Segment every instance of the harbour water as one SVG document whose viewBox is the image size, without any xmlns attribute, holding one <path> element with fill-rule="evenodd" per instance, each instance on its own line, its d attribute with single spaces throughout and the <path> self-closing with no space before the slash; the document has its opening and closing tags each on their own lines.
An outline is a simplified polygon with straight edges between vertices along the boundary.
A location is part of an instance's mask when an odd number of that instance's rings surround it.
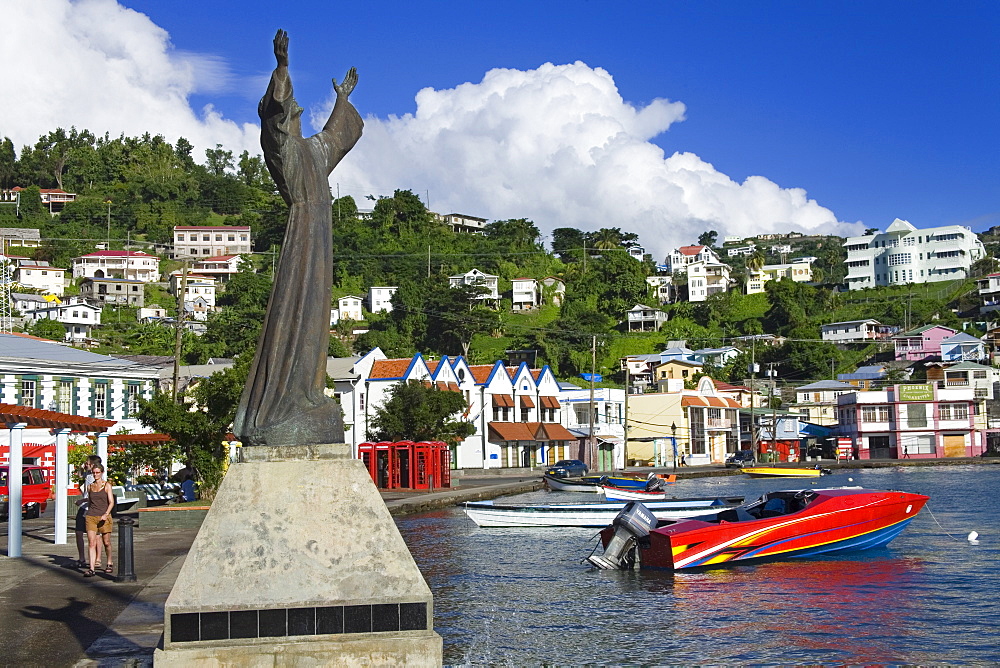
<svg viewBox="0 0 1000 668">
<path fill-rule="evenodd" d="M 435 630 L 443 637 L 446 665 L 495 665 L 834 664 L 995 664 L 1000 662 L 1000 617 L 994 607 L 1000 594 L 1000 504 L 997 500 L 1000 466 L 944 466 L 840 471 L 815 483 L 795 480 L 756 480 L 740 476 L 679 481 L 670 492 L 677 496 L 757 495 L 767 490 L 849 485 L 924 493 L 931 497 L 926 509 L 887 547 L 846 556 L 773 562 L 693 572 L 597 571 L 581 563 L 597 542 L 593 529 L 480 529 L 458 508 L 401 518 L 397 522 L 434 595 Z M 506 498 L 512 501 L 555 502 L 596 498 L 577 493 L 540 491 Z M 978 546 L 966 540 L 971 530 L 979 533 Z"/>
</svg>

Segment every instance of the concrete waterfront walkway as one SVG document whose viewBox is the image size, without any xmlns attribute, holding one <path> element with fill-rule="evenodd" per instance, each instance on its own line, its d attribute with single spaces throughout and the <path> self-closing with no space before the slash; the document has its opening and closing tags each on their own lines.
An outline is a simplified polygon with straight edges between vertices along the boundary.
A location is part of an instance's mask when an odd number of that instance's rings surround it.
<svg viewBox="0 0 1000 668">
<path fill-rule="evenodd" d="M 194 512 L 189 513 L 195 521 L 160 523 L 162 528 L 154 527 L 155 522 L 142 519 L 134 534 L 136 583 L 117 583 L 105 573 L 88 579 L 74 566 L 76 551 L 72 530 L 67 545 L 54 545 L 52 504 L 42 518 L 23 521 L 23 558 L 6 558 L 6 521 L 0 525 L 0 666 L 149 666 L 163 631 L 163 607 L 201 523 Z M 516 470 L 502 474 L 472 473 L 455 478 L 451 489 L 427 492 L 385 491 L 382 496 L 393 515 L 423 512 L 471 500 L 492 498 L 541 488 L 540 471 Z M 1000 464 L 999 460 L 933 460 L 818 462 L 825 468 L 864 468 L 958 464 Z M 718 466 L 677 468 L 678 478 L 739 475 L 739 471 Z M 671 469 L 633 469 L 631 473 L 673 472 Z M 117 552 L 117 531 L 113 543 Z"/>
<path fill-rule="evenodd" d="M 152 664 L 152 655 L 160 641 L 163 629 L 163 607 L 198 530 L 200 520 L 183 527 L 184 522 L 171 522 L 174 526 L 159 528 L 144 525 L 143 516 L 134 531 L 135 583 L 116 583 L 111 575 L 101 574 L 87 579 L 75 565 L 77 554 L 71 520 L 68 545 L 54 545 L 52 503 L 40 519 L 23 520 L 22 558 L 6 558 L 7 522 L 0 523 L 0 666 L 140 666 Z M 463 501 L 490 498 L 541 488 L 540 473 L 527 471 L 517 475 L 455 478 L 453 489 L 425 492 L 384 492 L 383 497 L 392 514 L 406 514 L 454 505 Z M 117 527 L 112 543 L 117 559 Z M 172 515 L 186 511 L 168 511 Z"/>
</svg>

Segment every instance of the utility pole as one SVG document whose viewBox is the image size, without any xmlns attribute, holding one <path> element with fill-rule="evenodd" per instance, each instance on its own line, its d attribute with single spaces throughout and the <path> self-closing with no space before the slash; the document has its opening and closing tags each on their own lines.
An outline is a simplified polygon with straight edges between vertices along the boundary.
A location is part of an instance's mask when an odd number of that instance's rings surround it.
<svg viewBox="0 0 1000 668">
<path fill-rule="evenodd" d="M 595 391 L 596 357 L 596 334 L 592 338 L 592 363 L 590 379 L 589 420 L 588 457 L 590 460 L 592 468 L 596 468 L 597 462 L 594 439 L 595 405 L 594 399 Z"/>
<path fill-rule="evenodd" d="M 753 335 L 752 342 L 752 352 L 751 363 L 748 370 L 751 375 L 751 383 L 750 405 L 751 412 L 750 417 L 751 449 L 756 459 L 759 454 L 756 421 L 755 406 L 756 384 L 756 374 L 758 366 L 755 360 L 755 353 L 756 335 Z"/>
<path fill-rule="evenodd" d="M 628 465 L 628 447 L 629 433 L 628 412 L 630 375 L 629 362 L 628 357 L 626 357 L 625 364 L 625 387 L 624 410 L 623 431 L 624 435 L 623 456 L 623 471 Z"/>
<path fill-rule="evenodd" d="M 427 277 L 430 278 L 431 274 L 431 247 L 432 246 L 428 245 L 427 266 Z"/>
<path fill-rule="evenodd" d="M 175 324 L 175 345 L 174 354 L 173 381 L 171 396 L 175 403 L 178 397 L 179 371 L 182 348 L 183 321 L 184 319 L 184 304 L 186 293 L 188 269 L 188 261 L 185 260 L 183 265 L 180 291 L 179 289 L 177 298 L 178 308 L 178 315 Z"/>
<path fill-rule="evenodd" d="M 769 368 L 767 374 L 769 378 L 771 387 L 770 400 L 772 411 L 772 423 L 771 427 L 772 435 L 772 444 L 771 448 L 772 458 L 777 451 L 776 443 L 777 439 L 777 409 L 774 397 L 776 386 L 774 378 L 776 377 L 775 363 L 768 364 Z"/>
</svg>

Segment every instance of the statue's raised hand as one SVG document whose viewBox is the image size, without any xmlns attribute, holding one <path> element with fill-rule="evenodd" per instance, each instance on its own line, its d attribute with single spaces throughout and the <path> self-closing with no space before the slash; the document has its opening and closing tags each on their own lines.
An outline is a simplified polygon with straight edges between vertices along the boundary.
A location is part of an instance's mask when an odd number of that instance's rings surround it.
<svg viewBox="0 0 1000 668">
<path fill-rule="evenodd" d="M 279 67 L 287 67 L 288 63 L 288 35 L 286 31 L 279 29 L 276 34 L 273 41 L 274 47 L 274 54 Z"/>
<path fill-rule="evenodd" d="M 356 69 L 352 66 L 344 77 L 343 83 L 338 84 L 336 78 L 332 79 L 333 85 L 338 94 L 348 97 L 356 86 L 358 79 Z"/>
</svg>

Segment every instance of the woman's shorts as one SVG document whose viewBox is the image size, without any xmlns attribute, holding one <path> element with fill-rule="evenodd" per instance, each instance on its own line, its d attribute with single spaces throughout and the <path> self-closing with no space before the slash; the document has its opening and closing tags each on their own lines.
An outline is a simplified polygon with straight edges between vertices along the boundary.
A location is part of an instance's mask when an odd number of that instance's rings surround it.
<svg viewBox="0 0 1000 668">
<path fill-rule="evenodd" d="M 101 534 L 108 534 L 112 533 L 112 520 L 109 519 L 105 520 L 98 516 L 88 516 L 86 518 L 86 527 L 88 532 L 92 531 Z"/>
</svg>

